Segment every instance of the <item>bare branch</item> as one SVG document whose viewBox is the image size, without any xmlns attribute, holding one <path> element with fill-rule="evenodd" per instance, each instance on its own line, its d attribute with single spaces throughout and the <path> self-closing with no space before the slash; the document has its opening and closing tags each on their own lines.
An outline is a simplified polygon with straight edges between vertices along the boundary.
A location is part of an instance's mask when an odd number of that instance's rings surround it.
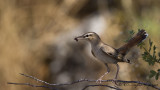
<svg viewBox="0 0 160 90">
<path fill-rule="evenodd" d="M 81 90 L 84 90 L 88 88 L 89 87 L 98 87 L 96 86 L 101 87 L 108 87 L 112 89 L 121 90 L 123 90 L 117 87 L 113 87 L 108 85 L 88 85 L 86 86 Z"/>
<path fill-rule="evenodd" d="M 48 88 L 52 90 L 58 90 L 58 89 L 51 87 L 43 85 L 35 85 L 28 83 L 14 83 L 8 82 L 7 84 L 22 85 L 34 87 L 37 87 Z"/>
<path fill-rule="evenodd" d="M 20 75 L 27 77 L 39 82 L 43 83 L 47 85 L 49 85 L 49 86 L 45 86 L 33 85 L 29 83 L 13 83 L 9 82 L 8 84 L 21 85 L 26 85 L 34 87 L 38 87 L 51 88 L 55 90 L 56 90 L 56 89 L 52 87 L 48 87 L 51 86 L 65 86 L 72 85 L 77 83 L 86 82 L 95 82 L 98 80 L 94 80 L 82 79 L 69 83 L 59 84 L 52 84 L 45 81 L 39 79 L 35 77 L 27 75 L 20 73 Z M 141 85 L 147 86 L 160 90 L 160 87 L 158 87 L 158 84 L 154 84 L 148 83 L 137 81 L 130 81 L 116 80 L 111 79 L 107 80 L 102 80 L 102 82 L 114 82 L 118 83 L 119 86 L 125 85 L 123 86 L 131 84 L 130 86 L 143 86 Z M 109 88 L 121 90 L 120 88 L 109 86 L 107 85 L 98 84 L 94 85 L 89 85 L 85 86 L 82 90 L 84 90 L 89 87 L 97 87 L 98 86 L 109 87 Z"/>
</svg>

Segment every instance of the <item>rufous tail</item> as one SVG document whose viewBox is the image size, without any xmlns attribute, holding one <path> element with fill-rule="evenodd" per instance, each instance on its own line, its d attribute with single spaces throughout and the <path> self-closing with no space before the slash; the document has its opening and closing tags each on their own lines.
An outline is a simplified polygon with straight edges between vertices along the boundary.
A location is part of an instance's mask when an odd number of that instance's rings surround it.
<svg viewBox="0 0 160 90">
<path fill-rule="evenodd" d="M 122 55 L 123 56 L 125 56 L 128 51 L 134 46 L 140 43 L 145 39 L 146 39 L 146 38 L 148 35 L 145 30 L 141 29 L 135 36 L 128 41 L 129 42 L 119 48 L 118 50 L 117 48 L 118 53 Z"/>
</svg>

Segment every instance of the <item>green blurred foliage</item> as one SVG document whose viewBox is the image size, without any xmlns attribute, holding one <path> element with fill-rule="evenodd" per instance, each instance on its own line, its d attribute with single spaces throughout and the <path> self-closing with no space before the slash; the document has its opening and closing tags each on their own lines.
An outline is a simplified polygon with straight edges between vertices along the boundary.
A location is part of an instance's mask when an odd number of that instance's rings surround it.
<svg viewBox="0 0 160 90">
<path fill-rule="evenodd" d="M 143 52 L 142 56 L 143 60 L 149 64 L 149 65 L 154 66 L 156 62 L 157 63 L 160 64 L 160 52 L 157 53 L 156 50 L 157 52 L 157 48 L 154 44 L 153 46 L 153 40 L 152 42 L 150 38 L 149 40 L 149 44 L 148 42 L 149 47 L 148 50 L 145 46 L 145 43 L 143 42 L 139 43 L 141 44 L 136 45 L 145 51 Z M 155 78 L 157 81 L 160 75 L 160 69 L 156 70 L 158 71 L 150 70 L 149 78 L 155 77 Z M 125 41 L 127 42 L 132 38 L 135 32 L 132 30 L 130 30 L 129 33 L 129 38 Z M 140 31 L 140 29 L 137 30 Z"/>
<path fill-rule="evenodd" d="M 153 46 L 153 40 L 152 42 L 150 38 L 149 40 L 149 48 L 147 49 L 144 47 L 143 46 L 144 51 L 142 55 L 143 60 L 145 61 L 150 65 L 154 66 L 156 62 L 157 63 L 160 64 L 160 54 L 159 56 L 160 52 L 157 53 L 157 48 L 154 44 Z M 159 68 L 157 71 L 157 72 L 153 70 L 150 71 L 150 73 L 149 77 L 151 78 L 155 76 L 155 78 L 157 81 L 160 75 L 159 69 L 160 70 Z"/>
</svg>

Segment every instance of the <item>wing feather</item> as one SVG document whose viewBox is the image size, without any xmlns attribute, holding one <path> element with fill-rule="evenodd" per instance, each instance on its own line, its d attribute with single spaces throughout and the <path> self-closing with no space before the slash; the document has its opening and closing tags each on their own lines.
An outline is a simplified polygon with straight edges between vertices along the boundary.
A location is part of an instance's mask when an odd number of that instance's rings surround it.
<svg viewBox="0 0 160 90">
<path fill-rule="evenodd" d="M 118 56 L 117 50 L 109 46 L 105 46 L 100 48 L 103 53 L 107 55 L 111 58 L 118 60 L 118 62 L 123 62 L 123 60 L 118 58 L 117 54 Z"/>
</svg>

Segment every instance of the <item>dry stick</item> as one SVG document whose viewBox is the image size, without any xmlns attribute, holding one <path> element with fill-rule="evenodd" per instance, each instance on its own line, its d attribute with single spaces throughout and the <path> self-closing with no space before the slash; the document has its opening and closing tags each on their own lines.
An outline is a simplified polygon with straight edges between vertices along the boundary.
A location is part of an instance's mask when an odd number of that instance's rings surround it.
<svg viewBox="0 0 160 90">
<path fill-rule="evenodd" d="M 28 83 L 11 83 L 9 82 L 8 84 L 20 85 L 24 85 L 34 87 L 39 87 L 46 88 L 50 88 L 52 90 L 59 90 L 50 86 L 40 85 L 35 85 Z M 118 90 L 122 90 L 122 89 L 115 87 L 114 87 L 107 85 L 87 85 L 81 90 L 84 90 L 88 88 L 89 87 L 98 87 L 96 86 L 100 87 L 100 86 L 104 87 L 108 87 L 112 89 Z"/>
<path fill-rule="evenodd" d="M 37 87 L 48 88 L 52 90 L 59 90 L 57 89 L 49 86 L 41 85 L 35 85 L 28 83 L 14 83 L 8 82 L 8 84 L 20 85 L 24 85 L 33 87 Z"/>
<path fill-rule="evenodd" d="M 96 86 L 101 87 L 108 87 L 112 89 L 121 90 L 122 90 L 122 89 L 114 87 L 107 85 L 89 85 L 85 86 L 82 90 L 84 90 L 88 88 L 89 87 L 98 87 Z"/>
<path fill-rule="evenodd" d="M 27 77 L 39 82 L 43 83 L 47 85 L 54 86 L 62 86 L 75 84 L 81 82 L 86 82 L 84 81 L 89 82 L 95 82 L 95 80 L 81 79 L 70 83 L 62 84 L 52 84 L 45 81 L 39 79 L 35 77 L 27 75 L 20 73 L 20 75 Z"/>
<path fill-rule="evenodd" d="M 20 75 L 22 75 L 26 77 L 30 78 L 34 80 L 45 84 L 51 86 L 63 86 L 70 85 L 82 82 L 96 82 L 96 80 L 81 79 L 70 83 L 62 84 L 51 84 L 47 82 L 44 81 L 32 76 L 27 75 L 20 73 Z M 154 85 L 150 83 L 146 83 L 138 81 L 130 81 L 116 80 L 110 79 L 108 80 L 102 80 L 102 82 L 112 82 L 116 81 L 117 82 L 124 83 L 124 85 L 127 83 L 136 84 L 140 85 L 149 86 L 156 89 L 160 90 L 160 87 L 157 87 L 157 85 Z M 83 90 L 87 88 L 93 86 L 91 87 L 96 86 L 103 86 L 107 87 L 112 88 L 112 87 L 107 85 L 103 85 L 99 84 L 101 85 L 89 85 L 85 86 L 85 88 Z M 23 85 L 21 84 L 31 86 L 31 84 L 27 83 L 9 83 L 11 82 L 7 83 L 10 84 Z M 118 89 L 120 88 L 113 87 L 114 88 Z M 34 88 L 34 85 L 33 86 Z"/>
</svg>

